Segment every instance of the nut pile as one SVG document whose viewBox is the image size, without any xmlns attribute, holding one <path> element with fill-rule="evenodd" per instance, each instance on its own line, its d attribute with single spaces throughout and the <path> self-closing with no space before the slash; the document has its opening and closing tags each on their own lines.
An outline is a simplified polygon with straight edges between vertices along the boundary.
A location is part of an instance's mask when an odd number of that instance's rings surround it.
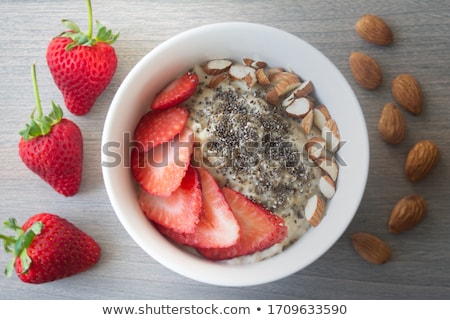
<svg viewBox="0 0 450 320">
<path fill-rule="evenodd" d="M 403 196 L 392 209 L 387 225 L 387 229 L 390 233 L 399 234 L 413 228 L 424 219 L 427 209 L 426 199 L 417 194 Z M 406 178 L 411 182 L 416 182 L 425 178 L 434 167 L 439 156 L 439 151 L 436 145 L 430 140 L 422 140 L 415 143 L 407 154 L 404 167 Z M 391 88 L 392 95 L 396 103 L 412 115 L 417 116 L 421 114 L 423 106 L 423 95 L 418 81 L 411 74 L 400 74 L 392 81 Z M 381 85 L 383 78 L 381 68 L 375 59 L 362 52 L 353 52 L 350 56 L 349 61 L 351 72 L 358 84 L 369 90 L 375 90 Z M 382 110 L 378 124 L 378 131 L 381 137 L 385 142 L 395 145 L 400 143 L 405 139 L 407 130 L 402 111 L 393 102 L 387 102 Z M 391 249 L 388 244 L 378 237 L 366 232 L 358 232 L 351 236 L 352 243 L 355 249 L 363 258 L 372 263 L 382 264 L 391 259 Z M 386 46 L 393 42 L 393 34 L 390 28 L 382 18 L 371 14 L 365 14 L 355 24 L 355 30 L 361 38 L 375 45 Z"/>
</svg>

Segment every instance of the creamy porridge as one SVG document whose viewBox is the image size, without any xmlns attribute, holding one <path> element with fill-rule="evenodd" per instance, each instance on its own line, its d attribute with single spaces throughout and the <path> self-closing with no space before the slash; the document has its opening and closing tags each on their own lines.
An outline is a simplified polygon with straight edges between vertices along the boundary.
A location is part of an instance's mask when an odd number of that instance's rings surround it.
<svg viewBox="0 0 450 320">
<path fill-rule="evenodd" d="M 305 150 L 305 144 L 313 137 L 321 137 L 321 131 L 315 127 L 306 134 L 299 119 L 289 115 L 282 101 L 275 106 L 266 101 L 266 87 L 256 83 L 249 85 L 245 80 L 226 77 L 212 87 L 211 83 L 218 76 L 205 73 L 204 66 L 197 65 L 193 70 L 199 77 L 199 85 L 195 94 L 183 104 L 190 110 L 187 126 L 191 128 L 195 135 L 194 164 L 206 168 L 214 176 L 221 187 L 227 186 L 241 193 L 284 219 L 288 228 L 288 235 L 284 242 L 246 259 L 254 261 L 278 253 L 291 243 L 299 239 L 309 228 L 310 224 L 305 216 L 305 207 L 308 201 L 313 195 L 320 194 L 319 183 L 323 170 L 311 162 Z"/>
</svg>

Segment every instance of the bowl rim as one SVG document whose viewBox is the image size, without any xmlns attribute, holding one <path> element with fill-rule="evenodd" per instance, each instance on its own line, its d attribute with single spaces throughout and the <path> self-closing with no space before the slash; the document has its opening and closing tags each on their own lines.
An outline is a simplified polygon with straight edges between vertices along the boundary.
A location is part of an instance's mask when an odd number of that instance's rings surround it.
<svg viewBox="0 0 450 320">
<path fill-rule="evenodd" d="M 363 113 L 357 98 L 349 84 L 341 72 L 330 60 L 314 47 L 300 38 L 283 30 L 262 24 L 245 22 L 222 22 L 200 26 L 180 33 L 165 41 L 157 46 L 140 59 L 127 75 L 116 92 L 106 116 L 102 137 L 101 151 L 102 173 L 106 190 L 112 206 L 117 217 L 128 233 L 139 246 L 154 259 L 172 270 L 186 277 L 208 284 L 224 286 L 244 286 L 257 285 L 282 279 L 299 271 L 317 260 L 336 243 L 345 231 L 355 215 L 363 196 L 367 181 L 369 166 L 369 139 Z M 117 140 L 117 126 L 118 120 L 124 113 L 120 109 L 124 101 L 124 93 L 131 92 L 137 93 L 133 83 L 142 74 L 142 68 L 148 67 L 154 58 L 184 42 L 190 37 L 219 32 L 230 32 L 232 29 L 234 33 L 245 29 L 245 34 L 256 32 L 273 35 L 285 40 L 294 41 L 294 43 L 315 55 L 326 67 L 333 71 L 333 75 L 338 79 L 347 97 L 352 103 L 355 121 L 357 127 L 350 130 L 358 130 L 359 136 L 355 138 L 362 161 L 356 164 L 359 180 L 355 182 L 357 187 L 352 194 L 352 200 L 347 203 L 348 207 L 345 219 L 339 220 L 339 228 L 333 231 L 326 243 L 319 244 L 316 251 L 305 259 L 296 259 L 295 249 L 302 241 L 306 242 L 311 237 L 316 237 L 309 230 L 304 236 L 281 254 L 256 263 L 240 265 L 233 265 L 214 262 L 195 256 L 175 246 L 167 240 L 152 227 L 145 226 L 127 216 L 126 212 L 140 209 L 136 207 L 136 203 L 128 203 L 126 198 L 136 194 L 134 189 L 124 191 L 122 181 L 118 178 L 124 178 L 127 174 L 131 180 L 130 173 L 118 172 L 122 168 L 105 166 L 108 156 L 104 148 L 106 143 Z M 281 264 L 284 268 L 282 272 L 266 272 Z M 158 242 L 159 246 L 152 246 L 147 242 L 151 239 Z M 202 267 L 208 267 L 208 272 L 203 272 Z M 289 259 L 292 263 L 286 264 L 284 259 Z"/>
</svg>

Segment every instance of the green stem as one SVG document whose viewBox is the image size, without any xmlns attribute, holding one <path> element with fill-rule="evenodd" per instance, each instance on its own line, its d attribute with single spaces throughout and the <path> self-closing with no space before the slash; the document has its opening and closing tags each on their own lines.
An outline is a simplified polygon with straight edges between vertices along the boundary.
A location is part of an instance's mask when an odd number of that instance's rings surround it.
<svg viewBox="0 0 450 320">
<path fill-rule="evenodd" d="M 15 241 L 17 241 L 15 237 L 3 235 L 4 234 L 0 234 L 0 239 L 4 240 L 7 244 L 13 244 L 17 242 Z"/>
<path fill-rule="evenodd" d="M 32 64 L 31 69 L 32 77 L 32 81 L 35 98 L 36 104 L 36 108 L 38 115 L 38 117 L 42 117 L 43 114 L 42 109 L 37 82 L 36 69 L 34 64 Z"/>
<path fill-rule="evenodd" d="M 88 30 L 87 35 L 90 40 L 92 38 L 93 28 L 93 18 L 91 2 L 90 0 L 87 0 L 88 18 Z"/>
</svg>

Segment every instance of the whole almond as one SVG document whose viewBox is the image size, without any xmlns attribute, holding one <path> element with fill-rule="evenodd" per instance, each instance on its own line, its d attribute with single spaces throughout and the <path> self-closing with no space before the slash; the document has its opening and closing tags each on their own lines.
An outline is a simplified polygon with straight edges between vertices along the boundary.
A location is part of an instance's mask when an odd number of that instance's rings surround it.
<svg viewBox="0 0 450 320">
<path fill-rule="evenodd" d="M 356 23 L 355 28 L 356 32 L 365 40 L 374 44 L 381 45 L 388 45 L 392 43 L 393 39 L 393 35 L 391 30 L 384 20 L 379 17 L 375 15 L 370 14 L 366 14 L 361 17 Z"/>
<path fill-rule="evenodd" d="M 411 229 L 421 222 L 425 216 L 427 210 L 427 206 L 425 201 L 423 197 L 415 194 L 413 195 L 406 196 L 399 200 L 392 210 L 388 224 L 388 228 L 389 232 L 394 233 L 401 233 Z"/>
<path fill-rule="evenodd" d="M 350 55 L 349 62 L 351 71 L 356 81 L 364 88 L 371 90 L 378 88 L 381 84 L 383 79 L 381 69 L 379 65 L 376 60 L 366 54 L 359 52 L 354 52 Z"/>
<path fill-rule="evenodd" d="M 387 243 L 381 239 L 371 234 L 363 232 L 359 232 L 351 235 L 351 240 L 354 248 L 359 255 L 369 262 L 376 264 L 383 264 L 390 260 L 391 256 L 391 249 Z"/>
<path fill-rule="evenodd" d="M 378 130 L 381 137 L 387 142 L 391 144 L 397 144 L 403 141 L 406 135 L 406 123 L 403 116 L 401 112 L 395 105 L 391 103 L 387 103 L 382 110 L 378 124 Z"/>
<path fill-rule="evenodd" d="M 416 143 L 410 150 L 406 158 L 405 165 L 405 173 L 407 177 L 411 182 L 415 182 L 421 180 L 426 177 L 429 173 L 434 167 L 436 163 L 439 156 L 439 150 L 433 142 L 429 140 L 423 140 Z"/>
<path fill-rule="evenodd" d="M 398 76 L 393 80 L 391 89 L 394 98 L 398 103 L 400 105 L 413 114 L 418 115 L 422 112 L 423 98 L 422 92 L 418 82 L 412 75 L 407 74 L 403 74 Z"/>
</svg>

